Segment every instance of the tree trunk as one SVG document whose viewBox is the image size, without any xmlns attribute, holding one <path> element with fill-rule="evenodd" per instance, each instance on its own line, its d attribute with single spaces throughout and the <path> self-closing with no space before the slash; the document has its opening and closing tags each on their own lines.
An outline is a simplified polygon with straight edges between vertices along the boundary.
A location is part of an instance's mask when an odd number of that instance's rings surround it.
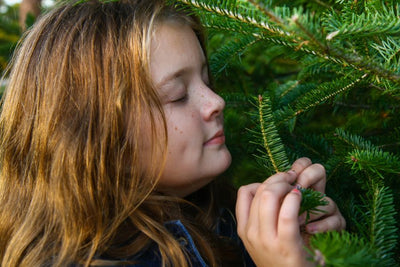
<svg viewBox="0 0 400 267">
<path fill-rule="evenodd" d="M 26 30 L 26 23 L 28 15 L 29 14 L 36 18 L 40 13 L 41 7 L 41 0 L 22 0 L 19 11 L 19 21 L 22 31 Z"/>
</svg>

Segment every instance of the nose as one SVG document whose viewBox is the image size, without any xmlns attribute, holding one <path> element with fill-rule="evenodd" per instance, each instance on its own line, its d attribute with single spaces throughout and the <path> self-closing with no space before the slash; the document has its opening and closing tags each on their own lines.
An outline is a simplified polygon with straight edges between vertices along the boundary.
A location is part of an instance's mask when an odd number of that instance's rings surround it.
<svg viewBox="0 0 400 267">
<path fill-rule="evenodd" d="M 217 94 L 211 89 L 207 87 L 206 86 L 204 96 L 204 100 L 202 106 L 202 114 L 203 118 L 207 121 L 211 120 L 220 115 L 225 107 L 225 103 L 224 99 Z"/>
</svg>

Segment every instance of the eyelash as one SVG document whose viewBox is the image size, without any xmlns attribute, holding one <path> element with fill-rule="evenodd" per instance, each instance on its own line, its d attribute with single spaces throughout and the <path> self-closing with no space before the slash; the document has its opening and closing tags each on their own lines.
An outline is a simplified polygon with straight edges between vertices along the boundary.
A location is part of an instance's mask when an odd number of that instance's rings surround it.
<svg viewBox="0 0 400 267">
<path fill-rule="evenodd" d="M 188 96 L 186 93 L 184 96 L 172 101 L 172 102 L 176 103 L 183 102 L 181 103 L 186 102 L 187 98 L 188 100 Z"/>
<path fill-rule="evenodd" d="M 185 103 L 188 99 L 188 94 L 186 93 L 185 95 L 177 99 L 170 101 L 173 103 Z M 213 91 L 214 91 L 214 85 L 212 83 L 208 82 L 208 78 L 206 83 L 206 81 L 204 81 L 204 83 L 205 85 Z"/>
</svg>

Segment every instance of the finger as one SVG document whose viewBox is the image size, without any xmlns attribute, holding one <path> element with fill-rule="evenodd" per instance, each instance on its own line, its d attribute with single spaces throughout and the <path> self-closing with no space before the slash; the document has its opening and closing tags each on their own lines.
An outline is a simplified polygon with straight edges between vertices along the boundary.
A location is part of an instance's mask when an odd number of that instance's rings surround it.
<svg viewBox="0 0 400 267">
<path fill-rule="evenodd" d="M 293 170 L 289 170 L 288 172 L 280 172 L 273 175 L 264 181 L 264 183 L 269 184 L 271 184 L 279 182 L 285 182 L 289 184 L 291 184 L 295 182 L 297 177 L 297 173 Z"/>
<path fill-rule="evenodd" d="M 304 157 L 296 160 L 292 165 L 291 169 L 295 171 L 298 175 L 299 174 L 306 168 L 312 164 L 311 160 L 308 158 Z"/>
<path fill-rule="evenodd" d="M 336 230 L 337 231 L 344 230 L 346 226 L 346 223 L 339 211 L 333 215 L 317 221 L 307 224 L 305 228 L 308 233 L 312 234 Z"/>
<path fill-rule="evenodd" d="M 317 206 L 319 207 L 315 208 L 319 210 L 311 213 L 310 212 L 309 220 L 307 221 L 311 222 L 317 220 L 322 217 L 325 217 L 330 216 L 335 213 L 338 209 L 336 204 L 335 203 L 332 199 L 328 197 L 324 197 L 324 200 L 326 200 L 328 204 L 323 206 Z"/>
<path fill-rule="evenodd" d="M 320 164 L 313 164 L 305 168 L 300 174 L 299 172 L 298 177 L 296 183 L 305 188 L 312 188 L 322 193 L 325 193 L 326 177 L 326 172 L 324 166 Z"/>
<path fill-rule="evenodd" d="M 282 204 L 279 215 L 278 224 L 278 232 L 279 238 L 288 242 L 297 242 L 300 238 L 300 234 L 298 218 L 298 213 L 300 208 L 301 198 L 301 192 L 297 188 L 293 188 L 286 196 Z"/>
<path fill-rule="evenodd" d="M 253 183 L 255 184 L 251 184 L 244 186 L 240 187 L 237 194 L 236 211 L 237 226 L 239 235 L 243 234 L 248 223 L 248 219 L 250 215 L 250 211 L 252 203 L 258 187 L 260 186 L 260 183 Z"/>
<path fill-rule="evenodd" d="M 257 196 L 260 199 L 259 204 L 259 217 L 258 215 L 260 230 L 260 235 L 264 238 L 273 238 L 277 236 L 278 219 L 281 207 L 282 202 L 287 194 L 295 187 L 285 182 L 281 182 L 266 186 L 262 192 L 257 192 L 260 194 Z"/>
</svg>

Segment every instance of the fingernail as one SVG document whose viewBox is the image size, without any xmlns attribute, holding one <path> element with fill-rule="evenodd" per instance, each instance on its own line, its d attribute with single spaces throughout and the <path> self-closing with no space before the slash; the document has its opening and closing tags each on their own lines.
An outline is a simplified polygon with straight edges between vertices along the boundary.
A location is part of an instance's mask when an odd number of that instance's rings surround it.
<svg viewBox="0 0 400 267">
<path fill-rule="evenodd" d="M 291 170 L 287 171 L 288 174 L 296 176 L 297 174 L 295 170 Z"/>
<path fill-rule="evenodd" d="M 307 232 L 311 234 L 314 234 L 318 232 L 318 230 L 315 226 L 311 225 L 307 225 L 306 228 Z"/>
<path fill-rule="evenodd" d="M 292 190 L 293 193 L 301 194 L 301 191 L 299 189 L 295 188 L 293 189 Z"/>
<path fill-rule="evenodd" d="M 296 183 L 295 186 L 298 190 L 302 189 L 303 188 L 300 184 Z"/>
</svg>

